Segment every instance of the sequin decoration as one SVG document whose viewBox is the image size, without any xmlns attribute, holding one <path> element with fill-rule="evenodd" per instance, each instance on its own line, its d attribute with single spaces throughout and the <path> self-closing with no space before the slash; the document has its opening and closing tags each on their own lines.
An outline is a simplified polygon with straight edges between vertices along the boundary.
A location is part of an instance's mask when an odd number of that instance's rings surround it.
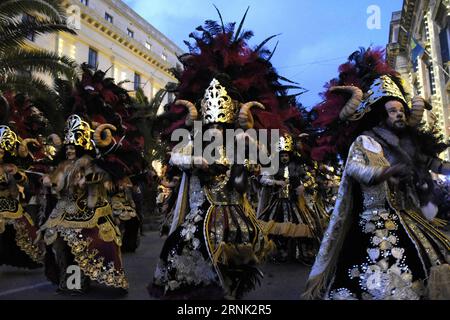
<svg viewBox="0 0 450 320">
<path fill-rule="evenodd" d="M 406 263 L 405 249 L 397 246 L 398 242 L 398 236 L 396 232 L 398 228 L 396 213 L 381 209 L 379 210 L 372 210 L 361 215 L 359 223 L 362 232 L 370 236 L 370 247 L 366 249 L 367 255 L 365 261 L 359 265 L 355 265 L 348 269 L 348 275 L 349 279 L 356 279 L 362 291 L 361 298 L 369 300 L 415 300 L 420 298 L 421 285 L 413 281 L 412 273 L 409 267 Z M 356 296 L 346 288 L 340 288 L 332 291 L 328 294 L 330 299 L 355 299 Z M 373 219 L 375 214 L 378 219 Z"/>
</svg>

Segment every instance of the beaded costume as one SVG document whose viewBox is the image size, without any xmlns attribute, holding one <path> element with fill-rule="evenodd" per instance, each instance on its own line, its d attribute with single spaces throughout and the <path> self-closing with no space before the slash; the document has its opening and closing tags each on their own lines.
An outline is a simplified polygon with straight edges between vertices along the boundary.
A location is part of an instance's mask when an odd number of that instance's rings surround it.
<svg viewBox="0 0 450 320">
<path fill-rule="evenodd" d="M 66 151 L 70 146 L 78 147 L 85 155 L 70 157 L 59 164 L 51 177 L 59 198 L 55 207 L 41 229 L 43 232 L 46 245 L 53 247 L 53 251 L 47 250 L 46 273 L 50 280 L 58 285 L 60 290 L 64 291 L 74 289 L 68 287 L 67 281 L 70 275 L 66 270 L 70 265 L 75 264 L 79 266 L 83 275 L 81 287 L 76 290 L 87 291 L 89 284 L 89 279 L 115 288 L 128 289 L 128 283 L 123 270 L 120 250 L 121 242 L 121 235 L 119 229 L 113 221 L 112 209 L 108 201 L 105 187 L 109 178 L 108 174 L 95 163 L 89 151 L 93 151 L 95 143 L 92 139 L 93 131 L 88 123 L 75 114 L 67 118 L 64 143 Z M 96 130 L 110 130 L 100 126 Z"/>
<path fill-rule="evenodd" d="M 249 178 L 253 174 L 251 165 L 230 162 L 231 158 L 223 147 L 218 150 L 220 155 L 213 163 L 206 163 L 194 149 L 194 140 L 198 134 L 195 124 L 188 143 L 172 151 L 170 163 L 183 171 L 169 235 L 164 244 L 153 281 L 149 288 L 150 294 L 167 298 L 239 298 L 256 286 L 261 276 L 258 266 L 273 248 L 273 243 L 268 240 L 257 220 L 253 209 L 246 194 Z M 208 20 L 204 27 L 196 28 L 202 34 L 190 34 L 196 44 L 189 44 L 190 52 L 179 57 L 185 69 L 175 72 L 180 82 L 175 91 L 177 98 L 163 118 L 169 120 L 162 135 L 169 135 L 177 128 L 191 128 L 194 120 L 201 119 L 201 129 L 212 129 L 226 140 L 225 129 L 280 128 L 282 124 L 276 112 L 287 98 L 284 87 L 278 82 L 280 78 L 269 62 L 270 53 L 261 46 L 254 50 L 249 48 L 246 41 L 253 34 L 249 32 L 234 31 L 235 24 L 222 25 Z"/>
<path fill-rule="evenodd" d="M 338 113 L 344 131 L 330 139 L 321 138 L 322 145 L 316 149 L 317 154 L 332 150 L 331 139 L 342 139 L 352 133 L 357 135 L 346 156 L 346 163 L 334 210 L 317 258 L 310 274 L 305 295 L 309 298 L 383 300 L 449 299 L 447 283 L 450 275 L 449 258 L 450 240 L 436 228 L 433 214 L 429 214 L 433 206 L 431 177 L 429 171 L 448 174 L 449 166 L 437 157 L 441 147 L 432 135 L 418 128 L 424 109 L 424 104 L 417 98 L 410 100 L 396 73 L 387 66 L 379 51 L 369 50 L 352 54 L 348 63 L 340 67 L 341 72 L 340 79 L 332 81 L 332 87 L 326 95 L 327 101 L 315 109 L 322 114 L 317 118 L 317 122 L 329 123 L 327 108 L 339 106 L 341 92 L 352 92 L 351 96 Z M 388 126 L 382 111 L 388 101 L 399 101 L 407 113 L 405 129 L 401 131 Z M 410 168 L 409 174 L 379 181 L 388 169 L 402 162 Z M 336 143 L 334 148 L 345 150 L 344 139 Z M 358 131 L 355 127 L 357 121 L 361 124 Z M 426 147 L 434 144 L 436 149 Z M 325 129 L 325 135 L 332 132 Z"/>
<path fill-rule="evenodd" d="M 306 175 L 300 162 L 294 154 L 294 145 L 292 136 L 285 134 L 280 137 L 278 148 L 278 152 L 286 154 L 289 159 L 287 163 L 280 163 L 280 168 L 277 174 L 273 175 L 262 175 L 260 179 L 262 187 L 260 197 L 258 212 L 258 219 L 263 228 L 275 242 L 278 250 L 277 261 L 284 261 L 288 258 L 293 259 L 298 259 L 305 263 L 311 263 L 315 256 L 321 238 L 322 222 L 316 211 L 310 209 L 305 198 L 305 190 L 302 181 Z"/>
<path fill-rule="evenodd" d="M 27 178 L 24 170 L 17 166 L 20 158 L 24 159 L 29 157 L 28 143 L 38 143 L 32 139 L 20 139 L 15 132 L 5 125 L 1 125 L 0 128 L 0 265 L 4 264 L 18 267 L 31 268 L 41 267 L 44 259 L 44 247 L 37 237 L 37 227 L 31 216 L 25 211 L 22 205 L 24 198 L 23 190 L 27 182 Z"/>
</svg>

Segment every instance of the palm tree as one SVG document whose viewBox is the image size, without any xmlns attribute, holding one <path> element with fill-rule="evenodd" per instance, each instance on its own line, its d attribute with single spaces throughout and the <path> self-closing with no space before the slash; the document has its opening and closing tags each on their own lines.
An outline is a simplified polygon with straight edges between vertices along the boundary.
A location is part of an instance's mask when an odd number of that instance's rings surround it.
<svg viewBox="0 0 450 320">
<path fill-rule="evenodd" d="M 136 125 L 141 133 L 144 137 L 145 144 L 144 149 L 145 159 L 150 163 L 155 160 L 161 161 L 165 158 L 167 145 L 155 133 L 157 130 L 158 122 L 162 120 L 157 118 L 157 112 L 164 98 L 168 91 L 164 89 L 159 90 L 150 101 L 145 95 L 141 87 L 137 89 L 135 98 L 133 100 L 133 106 L 135 110 L 133 117 Z"/>
<path fill-rule="evenodd" d="M 76 64 L 72 59 L 44 50 L 27 48 L 25 44 L 30 36 L 52 33 L 62 31 L 75 34 L 73 30 L 68 27 L 65 21 L 64 11 L 60 0 L 1 0 L 0 5 L 0 92 L 8 90 L 20 91 L 34 97 L 54 96 L 55 92 L 46 82 L 34 75 L 35 72 L 43 73 L 51 76 L 56 79 L 62 76 L 68 79 L 75 79 Z"/>
</svg>

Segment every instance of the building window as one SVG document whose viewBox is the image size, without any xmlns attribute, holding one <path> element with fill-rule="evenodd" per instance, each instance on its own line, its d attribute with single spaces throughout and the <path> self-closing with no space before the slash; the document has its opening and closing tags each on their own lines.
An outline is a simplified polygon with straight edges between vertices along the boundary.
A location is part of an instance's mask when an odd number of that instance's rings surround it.
<svg viewBox="0 0 450 320">
<path fill-rule="evenodd" d="M 97 68 L 98 62 L 98 52 L 95 50 L 91 48 L 89 48 L 89 52 L 88 61 L 89 66 L 94 67 L 92 68 Z"/>
<path fill-rule="evenodd" d="M 152 48 L 152 45 L 148 42 L 146 40 L 145 44 L 145 48 L 149 50 L 153 49 Z"/>
<path fill-rule="evenodd" d="M 134 38 L 134 31 L 133 31 L 129 29 L 127 29 L 127 33 L 129 37 Z"/>
<path fill-rule="evenodd" d="M 443 65 L 443 68 L 448 71 L 450 70 L 449 66 L 450 58 L 450 27 L 448 23 L 447 24 L 441 31 L 440 30 L 439 36 L 441 52 L 441 56 Z M 448 75 L 444 73 L 446 83 L 449 79 Z"/>
<path fill-rule="evenodd" d="M 167 61 L 167 57 L 168 58 L 166 53 L 164 51 L 161 55 L 162 60 Z"/>
<path fill-rule="evenodd" d="M 391 42 L 392 43 L 398 43 L 398 38 L 400 27 L 400 25 L 395 25 L 392 27 Z"/>
<path fill-rule="evenodd" d="M 36 18 L 33 16 L 28 14 L 24 14 L 22 17 L 22 22 L 25 24 L 32 22 L 31 23 L 36 21 Z M 34 42 L 35 41 L 35 37 L 36 35 L 34 31 L 30 31 L 26 36 L 27 39 Z"/>
<path fill-rule="evenodd" d="M 113 16 L 106 12 L 105 13 L 105 20 L 111 23 L 113 23 Z"/>
<path fill-rule="evenodd" d="M 86 6 L 88 6 L 89 2 L 89 0 L 80 0 L 80 2 Z"/>
<path fill-rule="evenodd" d="M 450 61 L 450 33 L 448 27 L 447 27 L 443 29 L 442 29 L 439 35 L 440 40 L 441 54 L 443 63 Z"/>
<path fill-rule="evenodd" d="M 136 73 L 134 73 L 134 90 L 136 91 L 140 88 L 141 78 L 140 74 Z"/>
</svg>

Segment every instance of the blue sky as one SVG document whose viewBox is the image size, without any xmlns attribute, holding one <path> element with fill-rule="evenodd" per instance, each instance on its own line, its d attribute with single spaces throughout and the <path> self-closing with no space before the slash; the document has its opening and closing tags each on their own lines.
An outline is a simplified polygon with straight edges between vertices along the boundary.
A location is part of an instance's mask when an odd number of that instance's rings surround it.
<svg viewBox="0 0 450 320">
<path fill-rule="evenodd" d="M 385 47 L 388 41 L 389 27 L 392 11 L 401 10 L 402 0 L 259 0 L 149 0 L 123 0 L 139 14 L 173 41 L 183 50 L 187 50 L 183 42 L 194 29 L 208 19 L 219 20 L 213 4 L 219 8 L 225 23 L 235 21 L 239 22 L 247 7 L 250 6 L 244 29 L 253 31 L 256 35 L 250 41 L 250 45 L 256 45 L 269 36 L 281 33 L 277 38 L 279 44 L 272 61 L 280 74 L 299 83 L 310 91 L 300 96 L 300 101 L 308 107 L 320 102 L 319 94 L 322 90 L 324 83 L 337 75 L 337 68 L 350 54 L 361 46 L 366 47 L 370 45 Z M 371 4 L 380 7 L 381 29 L 368 29 L 367 24 L 370 14 L 366 12 Z M 272 49 L 277 40 L 273 40 L 267 45 Z"/>
</svg>

